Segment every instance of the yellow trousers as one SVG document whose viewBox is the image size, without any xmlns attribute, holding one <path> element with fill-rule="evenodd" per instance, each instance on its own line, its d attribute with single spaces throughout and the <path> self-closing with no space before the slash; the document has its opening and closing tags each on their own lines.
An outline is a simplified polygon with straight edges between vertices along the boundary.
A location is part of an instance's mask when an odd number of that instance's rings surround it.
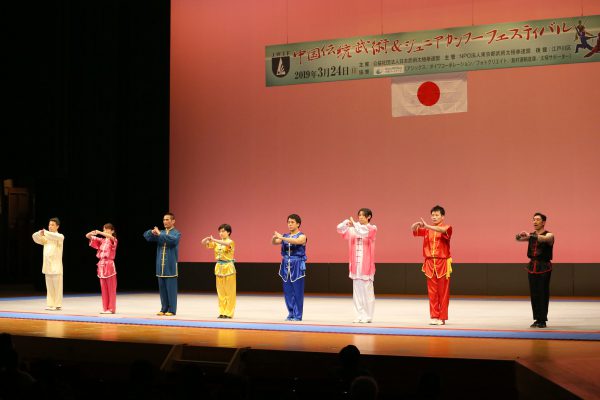
<svg viewBox="0 0 600 400">
<path fill-rule="evenodd" d="M 219 310 L 219 315 L 224 315 L 228 317 L 233 317 L 235 309 L 236 303 L 236 274 L 225 276 L 216 276 L 216 287 L 218 296 Z"/>
</svg>

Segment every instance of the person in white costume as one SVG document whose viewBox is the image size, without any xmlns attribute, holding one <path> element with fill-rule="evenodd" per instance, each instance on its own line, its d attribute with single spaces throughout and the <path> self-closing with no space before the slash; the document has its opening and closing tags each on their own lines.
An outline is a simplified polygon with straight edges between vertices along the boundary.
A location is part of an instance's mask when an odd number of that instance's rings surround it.
<svg viewBox="0 0 600 400">
<path fill-rule="evenodd" d="M 47 292 L 47 305 L 46 310 L 59 310 L 62 308 L 63 290 L 63 265 L 62 261 L 63 249 L 64 235 L 58 232 L 60 222 L 58 218 L 50 218 L 48 226 L 48 230 L 43 229 L 34 233 L 32 237 L 35 243 L 39 244 L 44 246 L 43 253 L 43 261 L 42 272 L 45 276 Z"/>
</svg>

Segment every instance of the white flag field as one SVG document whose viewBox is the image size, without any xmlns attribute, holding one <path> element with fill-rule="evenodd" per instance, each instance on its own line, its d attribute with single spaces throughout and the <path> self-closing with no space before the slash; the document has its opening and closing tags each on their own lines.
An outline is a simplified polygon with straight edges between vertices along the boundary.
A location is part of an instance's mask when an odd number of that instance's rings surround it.
<svg viewBox="0 0 600 400">
<path fill-rule="evenodd" d="M 392 78 L 391 84 L 392 112 L 393 117 L 467 112 L 467 72 L 454 73 L 409 76 Z"/>
</svg>

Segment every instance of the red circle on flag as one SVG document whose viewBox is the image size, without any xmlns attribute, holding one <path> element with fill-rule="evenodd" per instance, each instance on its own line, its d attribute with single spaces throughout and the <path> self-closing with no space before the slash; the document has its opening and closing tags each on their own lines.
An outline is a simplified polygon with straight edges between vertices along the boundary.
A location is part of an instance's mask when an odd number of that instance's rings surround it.
<svg viewBox="0 0 600 400">
<path fill-rule="evenodd" d="M 437 84 L 428 80 L 427 82 L 422 83 L 419 87 L 417 92 L 417 96 L 419 100 L 423 105 L 427 106 L 431 106 L 437 103 L 440 97 L 440 90 Z"/>
</svg>

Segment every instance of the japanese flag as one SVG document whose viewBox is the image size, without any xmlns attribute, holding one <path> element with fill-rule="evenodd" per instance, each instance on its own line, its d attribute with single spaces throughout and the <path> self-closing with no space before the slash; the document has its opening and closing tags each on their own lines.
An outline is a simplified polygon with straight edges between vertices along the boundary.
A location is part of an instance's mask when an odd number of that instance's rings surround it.
<svg viewBox="0 0 600 400">
<path fill-rule="evenodd" d="M 467 76 L 466 72 L 455 73 L 424 75 L 392 78 L 391 88 L 392 104 L 392 117 L 419 115 L 467 112 Z"/>
</svg>

